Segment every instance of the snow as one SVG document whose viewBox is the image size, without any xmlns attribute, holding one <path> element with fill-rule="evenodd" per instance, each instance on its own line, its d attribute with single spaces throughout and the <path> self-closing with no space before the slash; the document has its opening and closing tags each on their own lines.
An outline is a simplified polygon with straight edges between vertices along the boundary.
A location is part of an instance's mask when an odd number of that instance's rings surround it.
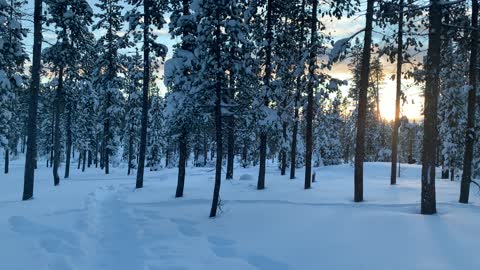
<svg viewBox="0 0 480 270">
<path fill-rule="evenodd" d="M 329 57 L 329 61 L 332 62 L 336 60 L 340 55 L 343 51 L 344 52 L 348 45 L 348 44 L 351 39 L 351 37 L 347 37 L 349 38 L 344 38 L 339 40 L 335 42 L 330 52 Z"/>
<path fill-rule="evenodd" d="M 208 219 L 214 180 L 214 168 L 187 168 L 185 198 L 174 199 L 177 169 L 166 169 L 145 172 L 145 188 L 135 191 L 135 175 L 126 176 L 126 167 L 113 168 L 110 175 L 105 175 L 98 169 L 88 169 L 84 174 L 72 167 L 71 178 L 62 181 L 60 186 L 53 187 L 51 169 L 44 167 L 44 161 L 40 162 L 36 177 L 34 200 L 20 202 L 23 180 L 23 160 L 12 160 L 11 174 L 1 176 L 0 203 L 0 259 L 3 269 L 39 269 L 62 270 L 85 269 L 98 270 L 167 269 L 239 269 L 243 270 L 332 269 L 480 269 L 479 248 L 480 200 L 478 190 L 472 186 L 471 205 L 458 204 L 459 183 L 437 179 L 438 215 L 424 216 L 419 214 L 420 186 L 420 166 L 402 164 L 401 175 L 396 186 L 389 186 L 389 163 L 365 163 L 365 203 L 353 203 L 353 167 L 348 165 L 315 168 L 317 181 L 311 190 L 303 190 L 303 169 L 298 169 L 298 180 L 292 180 L 280 175 L 276 164 L 267 164 L 266 190 L 257 191 L 255 187 L 258 168 L 236 168 L 234 181 L 223 181 L 221 193 L 222 210 L 218 218 Z"/>
</svg>

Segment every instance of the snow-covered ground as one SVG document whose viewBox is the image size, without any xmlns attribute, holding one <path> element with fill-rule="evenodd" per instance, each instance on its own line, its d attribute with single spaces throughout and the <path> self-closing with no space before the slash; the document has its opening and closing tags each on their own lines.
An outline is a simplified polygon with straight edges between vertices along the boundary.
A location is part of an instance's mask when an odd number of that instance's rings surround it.
<svg viewBox="0 0 480 270">
<path fill-rule="evenodd" d="M 184 198 L 175 199 L 176 169 L 165 169 L 155 172 L 146 172 L 145 187 L 139 191 L 134 189 L 135 176 L 126 176 L 126 168 L 116 168 L 107 176 L 97 169 L 88 169 L 84 174 L 73 168 L 72 177 L 54 188 L 50 170 L 41 165 L 37 173 L 34 199 L 26 202 L 20 201 L 23 184 L 23 161 L 13 161 L 10 176 L 0 175 L 0 269 L 11 270 L 39 269 L 64 270 L 164 270 L 204 269 L 217 270 L 358 269 L 480 269 L 480 196 L 477 188 L 472 186 L 472 204 L 466 205 L 457 204 L 459 184 L 437 179 L 438 215 L 424 216 L 419 214 L 420 185 L 419 181 L 420 167 L 412 165 L 403 166 L 398 186 L 389 186 L 389 165 L 385 163 L 366 164 L 365 203 L 353 203 L 353 168 L 348 165 L 316 168 L 317 181 L 311 190 L 303 190 L 303 170 L 299 170 L 298 181 L 281 176 L 274 164 L 268 167 L 265 191 L 256 191 L 257 168 L 236 168 L 234 181 L 223 181 L 221 190 L 222 210 L 217 218 L 208 218 L 213 188 L 213 168 L 188 168 Z"/>
</svg>

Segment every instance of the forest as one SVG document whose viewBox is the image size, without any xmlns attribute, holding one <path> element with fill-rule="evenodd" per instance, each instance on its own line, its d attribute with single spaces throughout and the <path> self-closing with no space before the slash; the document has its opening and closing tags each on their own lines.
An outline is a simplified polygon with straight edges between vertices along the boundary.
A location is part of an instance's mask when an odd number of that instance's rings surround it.
<svg viewBox="0 0 480 270">
<path fill-rule="evenodd" d="M 478 269 L 480 260 L 470 258 L 479 247 L 477 223 L 480 204 L 480 121 L 478 0 L 18 0 L 0 0 L 0 115 L 1 185 L 7 185 L 0 195 L 0 230 L 19 250 L 30 242 L 17 242 L 19 234 L 31 235 L 49 256 L 39 259 L 41 269 L 214 269 L 315 269 L 322 265 L 328 269 L 352 269 L 355 260 L 369 269 L 430 269 L 440 263 L 444 269 Z M 298 251 L 290 256 L 278 256 L 275 236 L 297 232 L 296 223 L 282 217 L 278 231 L 268 232 L 256 241 L 241 243 L 243 233 L 275 227 L 281 212 L 300 223 L 309 223 L 310 215 L 301 215 L 295 209 L 320 211 L 315 229 L 332 217 L 331 230 L 343 226 L 326 212 L 339 207 L 339 215 L 353 215 L 349 221 L 356 228 L 346 232 L 353 239 L 373 240 L 375 250 L 401 242 L 397 249 L 409 248 L 405 238 L 385 242 L 367 225 L 369 215 L 399 231 L 398 220 L 419 235 L 429 228 L 455 253 L 438 262 L 439 251 L 429 251 L 425 263 L 413 255 L 389 268 L 387 259 L 377 261 L 368 255 L 341 262 L 338 257 L 356 253 L 354 248 L 343 252 L 329 250 L 332 258 L 316 265 Z M 215 254 L 196 254 L 189 265 L 171 254 L 169 264 L 147 265 L 150 252 L 159 255 L 168 251 L 152 248 L 139 255 L 128 248 L 153 244 L 136 236 L 143 225 L 157 240 L 169 241 L 180 257 L 204 249 L 207 241 Z M 167 218 L 179 229 L 178 240 L 156 236 L 154 227 L 161 223 L 166 235 L 171 228 L 162 221 Z M 10 270 L 32 268 L 15 255 L 8 259 L 7 245 L 0 244 Z M 205 232 L 220 232 L 231 239 L 210 236 L 190 247 L 183 237 L 203 237 Z M 94 249 L 106 243 L 122 248 L 104 247 L 95 257 L 80 236 L 84 232 Z M 301 248 L 328 249 L 320 244 L 281 238 Z M 345 247 L 345 243 L 324 232 L 318 240 Z M 439 230 L 467 231 L 472 235 L 447 238 Z M 79 207 L 81 214 L 50 219 L 50 215 L 73 211 Z M 249 230 L 245 218 L 258 224 Z M 234 233 L 224 229 L 236 221 Z M 77 220 L 90 220 L 70 225 L 59 225 Z M 416 218 L 399 218 L 407 212 Z M 433 227 L 419 227 L 423 220 Z M 118 257 L 125 253 L 137 260 Z M 355 220 L 356 211 L 366 214 Z M 105 243 L 93 242 L 95 238 L 105 239 Z M 417 249 L 432 249 L 427 243 Z M 455 228 L 447 230 L 435 222 Z M 272 211 L 263 218 L 262 211 Z M 451 220 L 465 220 L 463 225 Z M 232 258 L 244 260 L 237 264 Z"/>
</svg>

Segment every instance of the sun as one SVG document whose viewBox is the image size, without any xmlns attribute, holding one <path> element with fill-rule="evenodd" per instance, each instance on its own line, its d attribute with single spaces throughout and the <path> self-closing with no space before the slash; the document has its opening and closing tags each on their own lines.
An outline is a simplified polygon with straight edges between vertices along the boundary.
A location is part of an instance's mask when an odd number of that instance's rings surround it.
<svg viewBox="0 0 480 270">
<path fill-rule="evenodd" d="M 406 100 L 401 102 L 401 110 L 400 117 L 405 116 L 411 120 L 418 120 L 424 117 L 421 114 L 423 102 L 423 99 L 420 95 L 422 90 L 417 86 L 412 86 L 402 90 L 405 92 Z M 394 120 L 395 116 L 396 82 L 389 79 L 385 79 L 382 89 L 380 89 L 380 113 L 383 118 L 389 121 Z M 407 80 L 404 85 L 408 85 L 409 83 Z"/>
</svg>

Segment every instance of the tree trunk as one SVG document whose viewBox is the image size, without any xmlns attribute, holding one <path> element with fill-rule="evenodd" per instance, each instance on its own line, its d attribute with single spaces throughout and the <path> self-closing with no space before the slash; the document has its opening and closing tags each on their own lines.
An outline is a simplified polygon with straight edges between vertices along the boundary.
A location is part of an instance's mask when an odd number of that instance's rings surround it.
<svg viewBox="0 0 480 270">
<path fill-rule="evenodd" d="M 215 90 L 216 95 L 215 108 L 215 124 L 217 156 L 216 162 L 215 175 L 215 180 L 213 196 L 211 209 L 209 217 L 215 217 L 219 203 L 219 196 L 221 183 L 222 163 L 223 144 L 222 135 L 222 114 L 221 110 L 222 96 L 222 87 L 221 82 L 223 74 L 220 68 L 221 55 L 220 48 L 221 45 L 219 39 L 220 41 L 220 34 L 221 36 L 219 7 L 220 3 L 217 3 L 216 10 L 216 15 L 215 44 L 216 42 L 215 51 L 215 56 L 217 64 Z"/>
<path fill-rule="evenodd" d="M 395 117 L 392 138 L 392 145 L 391 168 L 391 185 L 396 185 L 396 166 L 398 155 L 398 140 L 400 121 L 400 113 L 401 87 L 402 66 L 403 62 L 403 0 L 399 0 L 399 14 L 398 29 L 397 52 L 397 56 L 396 79 L 396 90 L 395 113 Z"/>
<path fill-rule="evenodd" d="M 53 150 L 54 154 L 53 165 L 53 169 L 54 185 L 57 186 L 60 182 L 60 178 L 58 173 L 58 169 L 60 164 L 60 147 L 61 149 L 60 140 L 61 135 L 60 130 L 60 115 L 62 110 L 63 88 L 63 73 L 64 69 L 63 66 L 60 66 L 59 71 L 58 84 L 56 92 L 55 105 L 54 129 L 54 141 Z"/>
<path fill-rule="evenodd" d="M 131 129 L 129 138 L 128 153 L 128 166 L 127 175 L 130 175 L 131 173 L 132 166 L 133 154 L 133 133 Z"/>
<path fill-rule="evenodd" d="M 185 180 L 186 162 L 187 158 L 187 132 L 184 130 L 181 135 L 179 139 L 179 158 L 178 171 L 178 175 L 176 193 L 175 197 L 183 197 L 184 186 Z"/>
<path fill-rule="evenodd" d="M 54 139 L 55 123 L 55 110 L 52 110 L 52 115 L 50 133 L 51 131 L 49 150 L 50 148 L 50 167 L 54 166 L 53 165 L 54 153 L 54 146 L 53 148 L 54 143 Z"/>
<path fill-rule="evenodd" d="M 267 20 L 266 39 L 267 43 L 266 48 L 265 74 L 264 81 L 266 87 L 266 91 L 264 99 L 264 105 L 268 107 L 269 105 L 269 93 L 270 83 L 272 72 L 271 58 L 272 52 L 272 41 L 273 37 L 272 28 L 272 0 L 267 0 Z M 267 138 L 267 134 L 264 127 L 261 132 L 260 137 L 260 164 L 258 180 L 257 185 L 257 189 L 260 190 L 264 189 L 265 185 L 266 159 Z"/>
<path fill-rule="evenodd" d="M 111 137 L 110 130 L 110 120 L 108 115 L 107 114 L 104 124 L 104 132 L 103 153 L 103 166 L 105 170 L 105 174 L 109 174 L 109 166 L 110 146 L 110 141 Z M 107 104 L 109 104 L 110 95 L 111 94 L 107 93 Z M 83 158 L 86 159 L 86 157 Z"/>
<path fill-rule="evenodd" d="M 421 203 L 421 214 L 432 214 L 436 213 L 435 182 L 436 155 L 437 133 L 437 110 L 439 90 L 440 57 L 441 45 L 441 23 L 442 14 L 440 0 L 431 0 L 429 10 L 429 21 L 430 25 L 429 34 L 429 41 L 427 55 L 425 94 L 424 117 L 423 155 L 422 156 L 422 180 Z"/>
<path fill-rule="evenodd" d="M 287 156 L 286 143 L 288 138 L 287 137 L 287 123 L 284 121 L 283 120 L 282 127 L 282 135 L 284 144 L 282 146 L 280 155 L 281 163 L 281 174 L 282 176 L 286 174 L 287 160 Z"/>
<path fill-rule="evenodd" d="M 233 179 L 234 163 L 234 159 L 235 153 L 234 155 L 235 145 L 235 119 L 233 114 L 228 116 L 227 121 L 227 162 L 226 179 Z M 233 102 L 235 95 L 235 87 L 234 72 L 233 68 L 230 72 L 229 85 L 230 83 L 229 92 L 229 102 Z M 231 54 L 232 60 L 234 57 L 233 52 Z"/>
<path fill-rule="evenodd" d="M 472 169 L 473 151 L 475 140 L 475 115 L 477 80 L 477 74 L 478 70 L 477 63 L 478 30 L 478 0 L 472 0 L 472 19 L 471 42 L 470 66 L 469 71 L 469 78 L 470 88 L 468 94 L 467 121 L 467 127 L 465 141 L 465 147 L 463 165 L 463 170 L 461 184 L 459 203 L 468 203 L 469 197 L 470 184 L 472 180 Z"/>
<path fill-rule="evenodd" d="M 290 179 L 295 179 L 296 166 L 297 144 L 298 127 L 299 117 L 299 108 L 298 108 L 301 95 L 301 87 L 302 89 L 301 80 L 300 76 L 297 80 L 296 85 L 297 87 L 294 102 L 294 115 L 292 135 L 292 139 L 290 157 Z M 299 55 L 301 55 L 303 50 L 304 42 L 304 38 L 305 18 L 304 16 L 300 16 L 300 36 L 299 51 Z M 305 13 L 306 0 L 302 0 L 302 15 Z"/>
<path fill-rule="evenodd" d="M 442 173 L 441 178 L 444 179 L 449 179 L 449 169 L 443 166 L 442 167 Z"/>
<path fill-rule="evenodd" d="M 208 147 L 207 143 L 208 141 L 207 134 L 204 130 L 203 147 L 203 162 L 204 164 L 202 165 L 206 166 L 207 164 Z"/>
<path fill-rule="evenodd" d="M 71 110 L 69 109 L 67 114 L 66 133 L 66 159 L 65 170 L 65 174 L 64 178 L 69 178 L 70 167 L 72 150 L 72 140 L 71 121 Z"/>
<path fill-rule="evenodd" d="M 83 150 L 82 155 L 83 156 L 82 161 L 82 172 L 84 172 L 86 168 L 86 164 L 87 156 L 86 158 L 87 151 L 85 150 Z"/>
<path fill-rule="evenodd" d="M 171 140 L 167 139 L 166 151 L 165 156 L 165 166 L 167 169 L 169 165 L 170 155 L 170 141 Z"/>
<path fill-rule="evenodd" d="M 137 171 L 136 188 L 143 188 L 143 181 L 145 161 L 146 145 L 147 136 L 148 114 L 148 100 L 150 76 L 150 61 L 149 57 L 150 53 L 149 38 L 150 14 L 150 0 L 144 0 L 144 25 L 143 36 L 144 56 L 143 54 L 144 62 L 143 83 L 143 87 L 142 110 L 141 133 L 139 152 L 139 159 Z"/>
<path fill-rule="evenodd" d="M 308 85 L 308 91 L 306 115 L 306 142 L 305 165 L 305 178 L 304 189 L 310 189 L 311 185 L 311 171 L 312 163 L 313 141 L 313 114 L 314 92 L 314 82 L 310 81 Z M 309 70 L 310 76 L 312 81 L 316 70 L 316 51 L 317 23 L 317 12 L 318 0 L 313 0 L 312 12 L 311 37 L 311 44 Z"/>
<path fill-rule="evenodd" d="M 83 153 L 79 152 L 79 156 L 78 161 L 77 170 L 80 169 L 81 166 L 82 154 Z"/>
<path fill-rule="evenodd" d="M 98 165 L 98 134 L 97 137 L 95 141 L 95 155 L 94 160 L 95 166 L 97 169 Z"/>
<path fill-rule="evenodd" d="M 5 147 L 5 164 L 4 173 L 7 174 L 9 173 L 9 148 L 7 147 Z"/>
<path fill-rule="evenodd" d="M 373 10 L 374 0 L 368 0 L 367 2 L 366 23 L 364 39 L 364 44 L 362 56 L 360 86 L 358 112 L 356 142 L 355 157 L 354 180 L 354 201 L 359 202 L 363 201 L 363 166 L 365 151 L 365 127 L 366 121 L 367 99 L 367 94 L 369 82 L 370 63 L 372 36 Z"/>
<path fill-rule="evenodd" d="M 37 119 L 38 95 L 40 86 L 41 56 L 42 34 L 42 0 L 34 0 L 34 22 L 33 53 L 31 73 L 31 79 L 29 103 L 29 112 L 27 126 L 27 133 L 28 139 L 27 143 L 26 158 L 24 176 L 24 181 L 23 200 L 27 200 L 33 197 L 34 181 L 34 171 L 36 167 L 37 147 Z"/>
<path fill-rule="evenodd" d="M 234 116 L 232 115 L 227 118 L 227 126 L 228 124 L 227 133 L 227 164 L 226 179 L 233 179 L 234 163 L 234 150 L 235 136 L 234 132 L 235 125 Z"/>
<path fill-rule="evenodd" d="M 92 151 L 89 149 L 87 152 L 88 154 L 87 166 L 89 169 L 92 164 Z"/>
</svg>

